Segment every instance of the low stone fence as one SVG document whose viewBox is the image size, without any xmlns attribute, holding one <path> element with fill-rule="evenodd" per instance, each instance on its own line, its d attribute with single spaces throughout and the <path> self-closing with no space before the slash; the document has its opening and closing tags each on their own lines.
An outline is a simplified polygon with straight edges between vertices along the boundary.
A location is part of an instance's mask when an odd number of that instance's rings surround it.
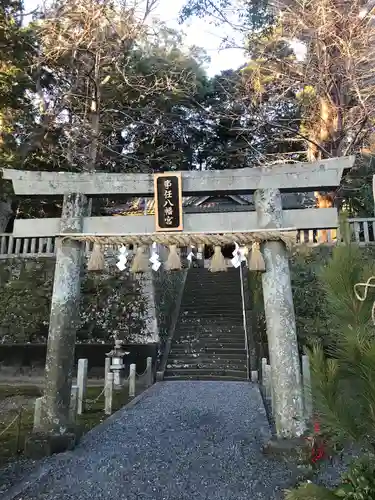
<svg viewBox="0 0 375 500">
<path fill-rule="evenodd" d="M 46 356 L 47 344 L 0 344 L 0 377 L 7 377 L 27 375 L 28 376 L 43 376 Z M 106 354 L 113 349 L 113 344 L 76 344 L 74 365 L 78 366 L 78 360 L 83 358 L 88 360 L 88 377 L 104 378 L 104 371 Z M 128 371 L 131 364 L 136 364 L 138 372 L 142 372 L 146 369 L 147 363 L 147 358 L 151 357 L 153 368 L 156 364 L 158 353 L 158 344 L 153 343 L 151 344 L 130 344 L 122 346 L 123 350 L 130 353 L 124 358 Z"/>
</svg>

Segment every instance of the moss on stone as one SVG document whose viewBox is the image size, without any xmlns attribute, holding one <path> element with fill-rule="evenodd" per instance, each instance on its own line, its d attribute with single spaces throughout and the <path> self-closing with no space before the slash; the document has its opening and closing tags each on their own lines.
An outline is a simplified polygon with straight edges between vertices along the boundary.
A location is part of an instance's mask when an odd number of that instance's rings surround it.
<svg viewBox="0 0 375 500">
<path fill-rule="evenodd" d="M 147 302 L 139 282 L 130 272 L 118 272 L 112 257 L 102 273 L 93 273 L 83 272 L 81 294 L 80 324 L 77 334 L 77 342 L 111 342 L 114 336 L 127 342 L 138 341 L 143 337 L 146 343 L 145 326 L 148 317 Z M 54 273 L 55 260 L 50 258 L 36 258 L 34 259 L 11 259 L 0 261 L 0 337 L 2 343 L 28 343 L 45 342 L 47 338 Z M 183 271 L 154 273 L 156 311 L 161 337 L 167 335 L 177 295 L 183 279 Z"/>
</svg>

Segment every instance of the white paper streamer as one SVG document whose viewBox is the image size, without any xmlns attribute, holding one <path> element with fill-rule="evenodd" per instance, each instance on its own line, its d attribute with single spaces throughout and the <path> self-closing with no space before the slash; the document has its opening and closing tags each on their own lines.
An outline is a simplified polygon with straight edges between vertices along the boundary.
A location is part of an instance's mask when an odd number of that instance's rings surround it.
<svg viewBox="0 0 375 500">
<path fill-rule="evenodd" d="M 118 261 L 116 265 L 120 271 L 124 271 L 126 269 L 127 259 L 129 254 L 127 249 L 124 245 L 119 248 L 119 252 Z"/>
<path fill-rule="evenodd" d="M 158 271 L 161 265 L 160 258 L 160 257 L 157 252 L 157 244 L 155 241 L 152 245 L 152 254 L 149 260 L 152 264 L 152 268 L 154 271 Z"/>
<path fill-rule="evenodd" d="M 194 254 L 192 250 L 191 250 L 188 255 L 187 258 L 188 261 L 191 262 L 192 262 L 192 260 L 194 256 Z M 191 248 L 192 249 L 196 248 L 192 245 Z"/>
<path fill-rule="evenodd" d="M 234 241 L 235 248 L 233 252 L 232 253 L 233 257 L 231 260 L 231 262 L 234 268 L 238 268 L 241 264 L 242 260 L 240 250 L 240 248 L 236 241 L 235 243 Z"/>
</svg>

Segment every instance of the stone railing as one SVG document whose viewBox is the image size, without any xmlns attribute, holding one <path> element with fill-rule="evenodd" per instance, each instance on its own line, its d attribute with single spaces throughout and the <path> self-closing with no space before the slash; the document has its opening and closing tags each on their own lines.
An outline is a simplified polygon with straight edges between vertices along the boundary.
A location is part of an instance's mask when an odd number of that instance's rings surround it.
<svg viewBox="0 0 375 500">
<path fill-rule="evenodd" d="M 362 246 L 372 245 L 375 244 L 375 218 L 350 218 L 348 220 L 353 241 Z M 309 230 L 299 231 L 297 239 L 297 244 L 312 246 L 322 244 L 335 244 L 338 240 L 342 242 L 342 240 L 339 234 L 339 230 Z"/>
<path fill-rule="evenodd" d="M 0 259 L 13 258 L 54 257 L 56 249 L 55 246 L 55 237 L 17 238 L 7 232 L 0 235 Z M 363 246 L 375 244 L 375 218 L 357 218 L 355 219 L 349 219 L 349 222 L 354 241 Z M 323 244 L 335 244 L 337 241 L 338 231 L 330 229 L 326 231 L 310 229 L 312 230 L 302 230 L 298 232 L 297 241 L 297 245 L 304 245 L 313 246 Z M 92 249 L 92 243 L 86 242 L 86 254 Z"/>
</svg>

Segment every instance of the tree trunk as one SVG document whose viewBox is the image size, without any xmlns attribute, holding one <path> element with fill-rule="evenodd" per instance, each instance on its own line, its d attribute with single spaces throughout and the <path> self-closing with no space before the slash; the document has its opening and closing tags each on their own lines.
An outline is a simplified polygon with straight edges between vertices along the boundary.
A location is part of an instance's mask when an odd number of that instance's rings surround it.
<svg viewBox="0 0 375 500">
<path fill-rule="evenodd" d="M 11 206 L 11 200 L 2 200 L 4 201 L 0 201 L 0 233 L 5 233 L 7 227 L 9 222 L 10 221 L 13 214 L 13 212 Z"/>
<path fill-rule="evenodd" d="M 100 111 L 100 51 L 99 49 L 95 56 L 94 79 L 91 98 L 90 112 L 91 122 L 90 124 L 91 128 L 91 142 L 89 150 L 89 171 L 94 172 L 96 168 L 97 156 L 98 156 L 99 136 L 100 119 L 99 115 Z"/>
</svg>

